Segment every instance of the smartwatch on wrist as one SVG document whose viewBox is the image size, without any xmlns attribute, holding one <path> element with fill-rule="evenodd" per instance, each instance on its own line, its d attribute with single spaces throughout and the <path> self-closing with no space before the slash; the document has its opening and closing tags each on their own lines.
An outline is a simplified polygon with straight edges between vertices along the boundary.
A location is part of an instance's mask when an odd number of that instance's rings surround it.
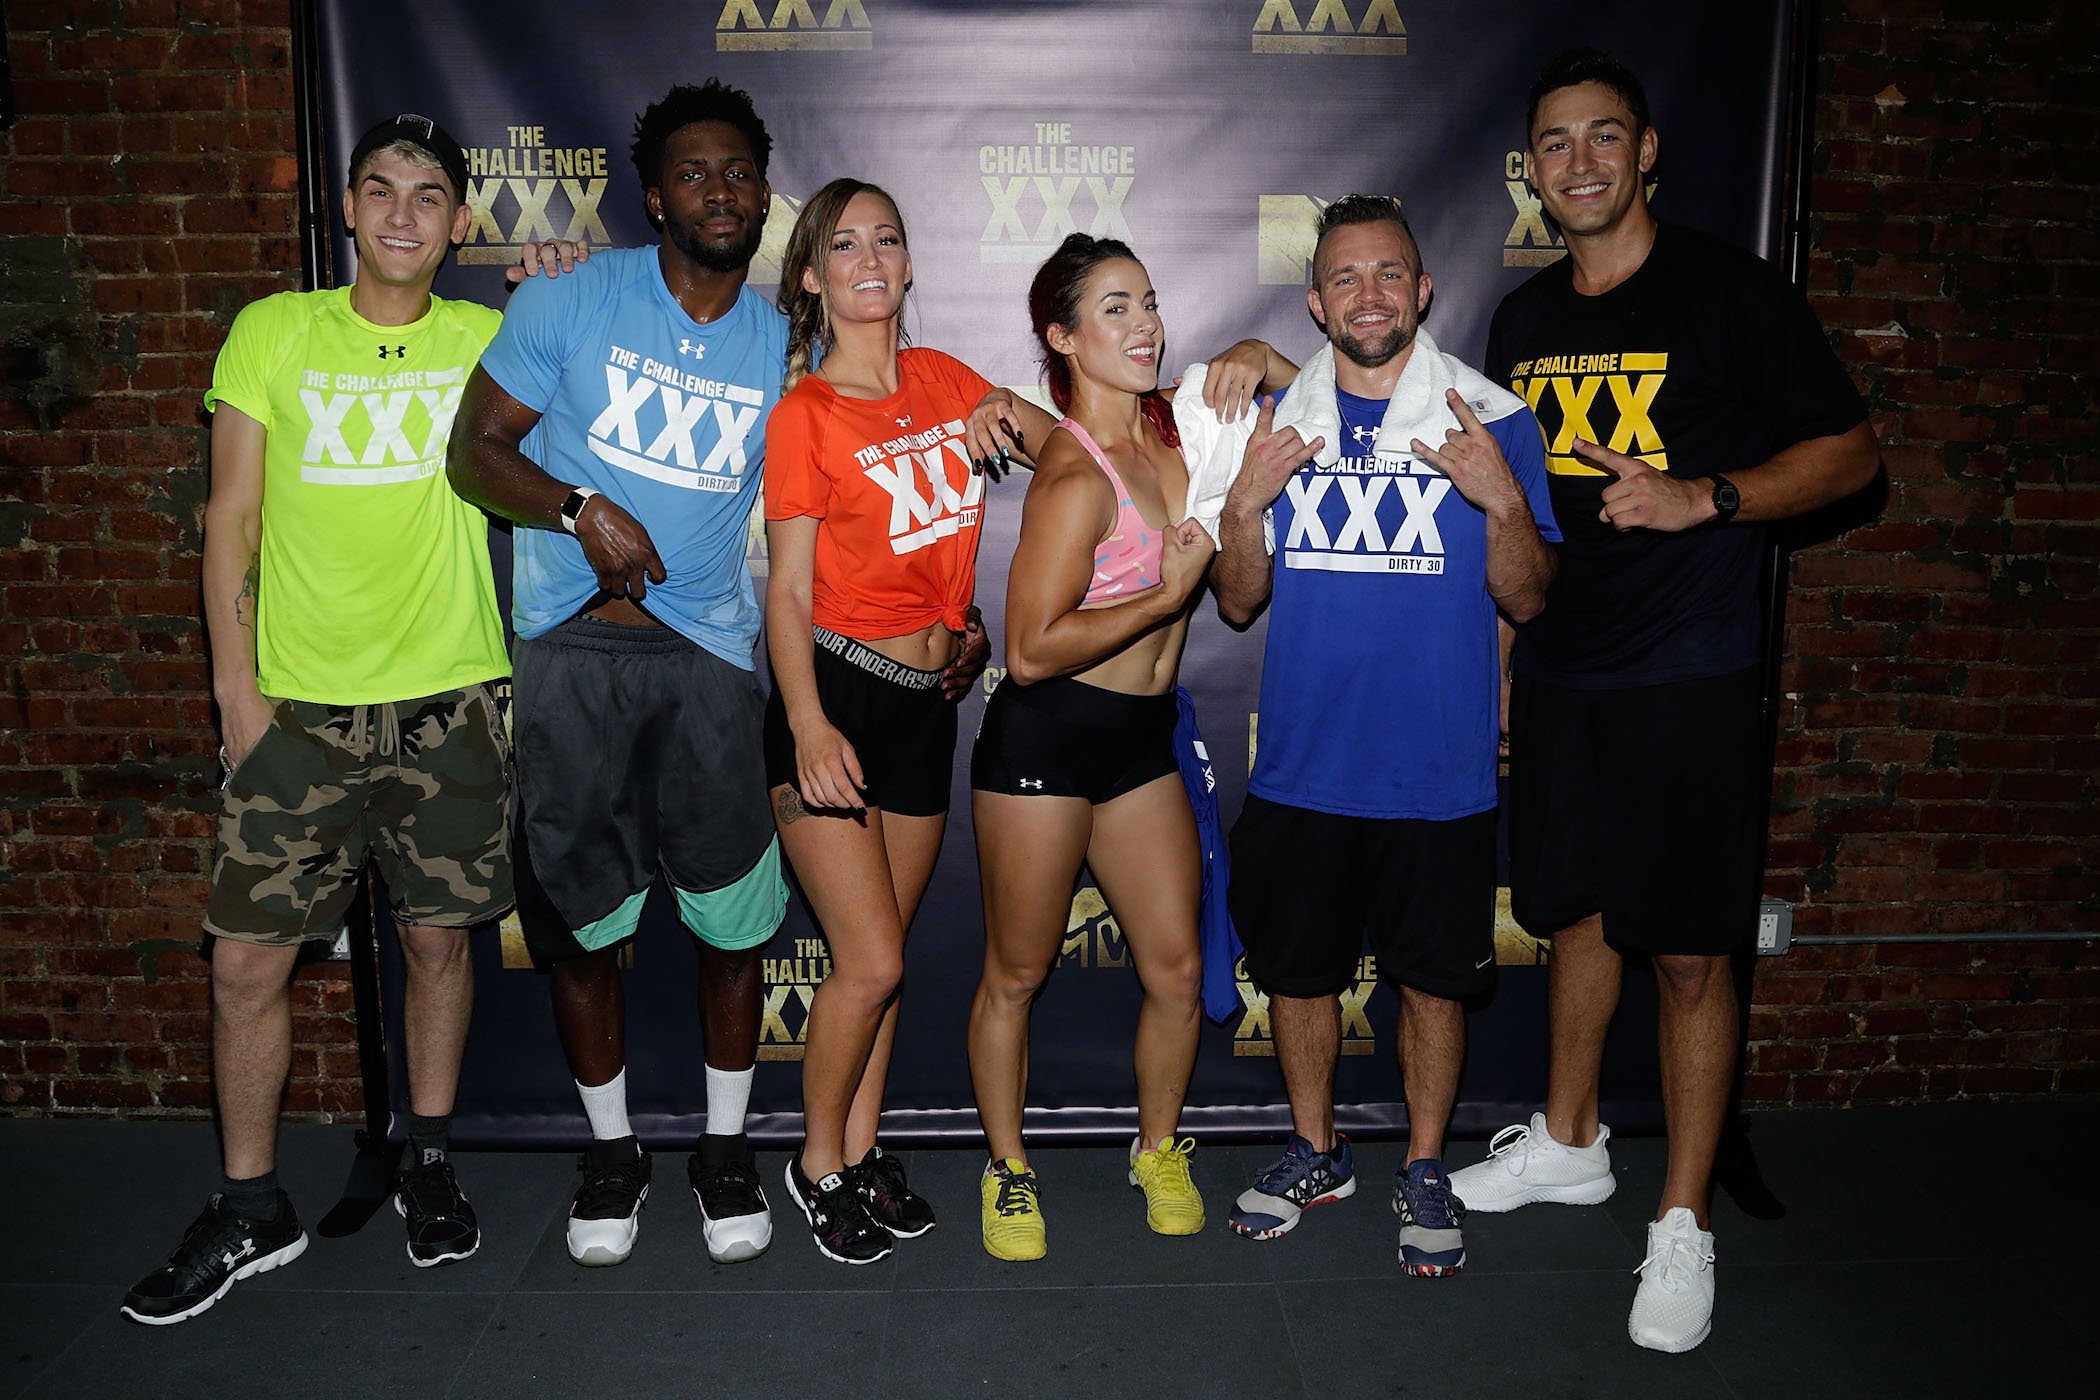
<svg viewBox="0 0 2100 1400">
<path fill-rule="evenodd" d="M 1711 500 L 1716 513 L 1714 523 L 1725 524 L 1735 516 L 1741 505 L 1740 492 L 1733 482 L 1724 476 L 1715 473 L 1710 479 L 1712 486 Z"/>
<path fill-rule="evenodd" d="M 561 505 L 559 515 L 562 526 L 569 534 L 576 534 L 580 516 L 588 501 L 600 494 L 590 487 L 577 487 L 570 492 Z"/>
</svg>

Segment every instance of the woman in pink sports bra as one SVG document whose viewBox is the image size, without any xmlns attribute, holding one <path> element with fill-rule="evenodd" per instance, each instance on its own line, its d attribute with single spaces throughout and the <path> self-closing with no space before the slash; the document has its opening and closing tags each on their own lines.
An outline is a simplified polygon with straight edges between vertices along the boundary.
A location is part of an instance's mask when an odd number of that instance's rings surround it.
<svg viewBox="0 0 2100 1400">
<path fill-rule="evenodd" d="M 972 759 L 973 807 L 988 929 L 984 971 L 971 1011 L 969 1050 L 976 1097 L 992 1160 L 981 1186 L 985 1248 L 1002 1259 L 1039 1258 L 1047 1246 L 1040 1205 L 1022 1139 L 1030 1006 L 1059 953 L 1074 880 L 1083 862 L 1092 870 L 1126 938 L 1144 992 L 1134 1044 L 1140 1131 L 1131 1153 L 1130 1181 L 1145 1192 L 1148 1224 L 1160 1234 L 1194 1234 L 1204 1224 L 1203 1203 L 1188 1174 L 1189 1143 L 1176 1135 L 1200 1033 L 1199 856 L 1193 819 L 1174 756 L 1175 682 L 1191 605 L 1214 548 L 1200 525 L 1175 525 L 1189 484 L 1169 406 L 1157 390 L 1164 334 L 1148 275 L 1124 243 L 1072 234 L 1035 275 L 1029 305 L 1053 401 L 1067 416 L 1039 447 L 1009 578 L 1005 631 L 1007 675 L 989 701 Z"/>
</svg>

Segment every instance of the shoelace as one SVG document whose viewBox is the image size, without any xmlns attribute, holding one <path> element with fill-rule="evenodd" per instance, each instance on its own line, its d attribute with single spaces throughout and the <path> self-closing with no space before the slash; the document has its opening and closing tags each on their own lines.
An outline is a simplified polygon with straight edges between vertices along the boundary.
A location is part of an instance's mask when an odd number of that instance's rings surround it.
<svg viewBox="0 0 2100 1400">
<path fill-rule="evenodd" d="M 1463 1212 L 1446 1179 L 1441 1176 L 1432 1181 L 1404 1184 L 1402 1189 L 1415 1224 L 1427 1229 L 1455 1229 L 1463 1218 Z"/>
<path fill-rule="evenodd" d="M 1504 1161 L 1505 1169 L 1514 1174 L 1521 1172 L 1528 1159 L 1530 1146 L 1530 1130 L 1528 1124 L 1506 1126 L 1491 1140 L 1488 1160 L 1513 1159 Z"/>
<path fill-rule="evenodd" d="M 593 1168 L 586 1157 L 580 1159 L 586 1174 L 584 1182 L 576 1197 L 575 1209 L 590 1209 L 631 1202 L 640 1195 L 642 1184 L 641 1158 Z"/>
<path fill-rule="evenodd" d="M 214 1196 L 212 1200 L 213 1211 L 191 1223 L 168 1265 L 177 1271 L 201 1272 L 208 1265 L 220 1262 L 231 1250 L 231 1242 L 243 1233 L 244 1220 L 223 1207 L 222 1197 Z"/>
<path fill-rule="evenodd" d="M 1287 1152 L 1284 1156 L 1273 1162 L 1260 1173 L 1255 1184 L 1265 1194 L 1282 1196 L 1287 1188 L 1305 1179 L 1314 1170 L 1316 1158 L 1302 1157 Z"/>
<path fill-rule="evenodd" d="M 762 1194 L 756 1170 L 750 1162 L 740 1159 L 733 1159 L 702 1170 L 697 1181 L 697 1188 L 703 1195 L 729 1198 L 733 1201 L 756 1209 Z"/>
<path fill-rule="evenodd" d="M 844 1241 L 866 1238 L 884 1232 L 882 1226 L 869 1214 L 863 1201 L 851 1183 L 842 1180 L 840 1187 L 827 1191 L 820 1188 L 815 1192 L 812 1203 L 819 1231 L 832 1239 Z"/>
<path fill-rule="evenodd" d="M 908 1191 L 906 1172 L 901 1161 L 886 1153 L 879 1153 L 868 1165 L 872 1183 L 881 1191 L 893 1198 L 902 1198 Z"/>
<path fill-rule="evenodd" d="M 1169 1177 L 1173 1184 L 1193 1186 L 1190 1175 L 1189 1154 L 1195 1149 L 1194 1138 L 1185 1138 L 1177 1142 L 1169 1141 L 1160 1146 L 1153 1155 L 1157 1158 L 1157 1171 Z"/>
<path fill-rule="evenodd" d="M 417 1167 L 403 1174 L 400 1185 L 415 1208 L 425 1213 L 449 1215 L 457 1213 L 464 1199 L 455 1174 L 445 1162 L 427 1167 Z"/>
<path fill-rule="evenodd" d="M 1697 1263 L 1712 1264 L 1716 1258 L 1712 1253 L 1699 1251 L 1692 1242 L 1675 1235 L 1665 1235 L 1633 1272 L 1640 1276 L 1652 1265 L 1659 1265 L 1658 1282 L 1667 1293 L 1679 1293 L 1691 1286 Z"/>
<path fill-rule="evenodd" d="M 1039 1189 L 1032 1173 L 1017 1174 L 1001 1173 L 1000 1184 L 994 1203 L 994 1211 L 1003 1217 L 1013 1217 L 1036 1212 Z"/>
</svg>

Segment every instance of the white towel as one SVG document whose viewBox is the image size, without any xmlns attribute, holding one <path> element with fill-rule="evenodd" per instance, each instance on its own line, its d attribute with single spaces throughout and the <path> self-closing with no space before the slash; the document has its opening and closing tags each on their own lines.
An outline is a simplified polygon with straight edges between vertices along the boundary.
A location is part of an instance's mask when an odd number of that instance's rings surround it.
<svg viewBox="0 0 2100 1400">
<path fill-rule="evenodd" d="M 1455 386 L 1484 425 L 1524 409 L 1524 400 L 1440 350 L 1426 329 L 1419 329 L 1410 355 L 1387 406 L 1373 455 L 1387 459 L 1411 459 L 1413 439 L 1441 448 L 1445 432 L 1460 425 L 1444 394 Z M 1253 431 L 1255 414 L 1250 413 L 1236 423 L 1223 424 L 1201 399 L 1206 366 L 1199 363 L 1185 371 L 1172 405 L 1190 478 L 1188 499 L 1180 519 L 1195 518 L 1217 541 L 1222 510 Z M 1325 344 L 1307 361 L 1274 418 L 1275 428 L 1296 427 L 1304 439 L 1324 438 L 1314 461 L 1330 469 L 1339 458 L 1340 422 L 1333 347 Z"/>
</svg>

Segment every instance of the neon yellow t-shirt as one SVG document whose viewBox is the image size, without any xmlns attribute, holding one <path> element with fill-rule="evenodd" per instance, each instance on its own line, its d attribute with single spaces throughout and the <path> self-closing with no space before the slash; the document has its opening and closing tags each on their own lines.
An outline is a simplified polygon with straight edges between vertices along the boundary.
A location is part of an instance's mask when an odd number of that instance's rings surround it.
<svg viewBox="0 0 2100 1400">
<path fill-rule="evenodd" d="M 482 513 L 452 492 L 445 475 L 446 443 L 467 378 L 500 323 L 500 313 L 479 304 L 433 298 L 428 314 L 409 326 L 373 325 L 352 311 L 348 288 L 267 296 L 241 311 L 218 358 L 205 407 L 229 406 L 259 421 L 267 433 L 256 621 L 258 681 L 265 695 L 340 705 L 382 703 L 433 695 L 509 673 Z"/>
</svg>

